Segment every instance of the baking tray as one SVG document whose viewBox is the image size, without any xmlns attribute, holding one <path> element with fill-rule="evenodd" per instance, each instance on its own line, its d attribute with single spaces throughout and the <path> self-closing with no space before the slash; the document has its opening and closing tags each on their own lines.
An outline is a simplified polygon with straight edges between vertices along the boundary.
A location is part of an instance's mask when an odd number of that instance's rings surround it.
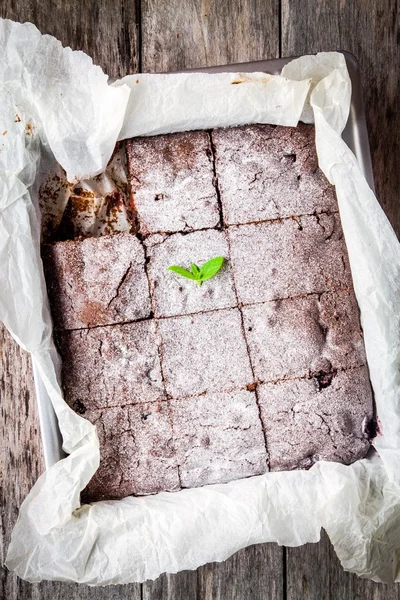
<svg viewBox="0 0 400 600">
<path fill-rule="evenodd" d="M 343 132 L 343 138 L 357 158 L 363 173 L 371 189 L 375 192 L 371 159 L 363 96 L 358 61 L 353 55 L 347 52 L 343 52 L 345 57 L 352 85 L 351 103 L 348 121 Z M 32 359 L 34 381 L 37 400 L 40 426 L 43 448 L 43 452 L 46 468 L 49 468 L 65 456 L 62 446 L 62 440 L 56 415 L 34 360 Z M 263 72 L 278 76 L 285 65 L 297 57 L 256 61 L 220 66 L 186 70 L 184 72 L 204 72 L 209 73 L 232 72 Z"/>
</svg>

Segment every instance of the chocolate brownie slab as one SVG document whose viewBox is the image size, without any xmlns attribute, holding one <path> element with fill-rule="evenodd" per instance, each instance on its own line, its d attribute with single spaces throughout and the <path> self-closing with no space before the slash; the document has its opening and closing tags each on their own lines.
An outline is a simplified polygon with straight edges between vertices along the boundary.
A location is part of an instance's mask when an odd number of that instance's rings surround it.
<svg viewBox="0 0 400 600">
<path fill-rule="evenodd" d="M 223 308 L 233 307 L 237 305 L 229 256 L 229 251 L 225 232 L 213 230 L 195 232 L 183 235 L 179 233 L 163 238 L 158 235 L 149 236 L 146 240 L 147 254 L 147 267 L 154 306 L 154 313 L 156 317 L 172 316 Z M 226 259 L 223 269 L 218 273 L 218 277 L 211 279 L 204 285 L 200 286 L 171 272 L 167 272 L 167 268 L 171 265 L 180 265 L 190 270 L 190 263 L 201 265 L 216 256 L 222 256 Z"/>
<path fill-rule="evenodd" d="M 138 215 L 141 233 L 168 232 L 194 230 L 219 225 L 219 213 L 216 189 L 213 182 L 213 167 L 210 137 L 206 132 L 195 131 L 145 138 L 134 138 L 128 142 L 128 162 L 131 181 L 131 195 L 134 207 Z"/>
<path fill-rule="evenodd" d="M 372 418 L 372 406 L 367 367 L 361 367 L 352 370 L 337 372 L 326 387 L 321 388 L 314 379 L 294 379 L 259 386 L 258 395 L 262 419 L 267 437 L 270 470 L 281 470 L 310 467 L 317 460 L 336 461 L 349 464 L 365 456 L 370 445 L 366 429 L 367 424 Z"/>
<path fill-rule="evenodd" d="M 170 401 L 175 443 L 182 487 L 195 487 L 211 483 L 219 483 L 263 473 L 268 470 L 264 436 L 259 416 L 259 410 L 254 392 L 244 390 L 227 393 L 211 393 L 201 396 Z"/>
<path fill-rule="evenodd" d="M 360 328 L 358 307 L 352 291 L 341 290 L 308 296 L 273 301 L 266 303 L 243 307 L 244 324 L 249 351 L 256 378 L 262 381 L 272 381 L 283 378 L 311 376 L 320 372 L 327 373 L 340 369 L 347 369 L 363 365 L 366 361 L 363 339 Z"/>
<path fill-rule="evenodd" d="M 352 283 L 347 253 L 338 214 L 325 215 L 307 216 L 271 222 L 230 227 L 228 233 L 230 248 L 230 257 L 239 299 L 243 304 L 249 304 L 313 293 L 318 293 L 343 287 L 351 287 Z"/>
<path fill-rule="evenodd" d="M 149 317 L 151 310 L 151 305 L 147 279 L 144 266 L 145 262 L 144 250 L 138 239 L 133 235 L 123 233 L 110 236 L 73 240 L 42 246 L 42 254 L 52 315 L 55 327 L 59 329 L 75 329 L 131 321 Z"/>
<path fill-rule="evenodd" d="M 155 333 L 155 324 L 153 320 L 141 321 L 143 322 L 56 333 L 56 340 L 62 359 L 62 376 L 65 398 L 69 405 L 83 415 L 86 409 L 92 410 L 137 403 L 154 402 L 164 397 L 164 392 L 158 350 Z"/>
<path fill-rule="evenodd" d="M 168 406 L 164 401 L 145 404 L 119 407 L 102 410 L 89 410 L 84 416 L 96 425 L 99 437 L 101 458 L 99 468 L 85 490 L 84 495 L 86 501 L 119 498 L 130 495 L 143 495 L 156 493 L 163 490 L 178 490 L 180 486 L 176 454 L 173 439 Z"/>
<path fill-rule="evenodd" d="M 144 494 L 227 481 L 276 469 L 306 468 L 319 459 L 353 462 L 369 451 L 368 424 L 373 416 L 372 393 L 368 379 L 362 335 L 346 249 L 333 190 L 317 166 L 312 125 L 296 128 L 254 126 L 135 139 L 128 143 L 128 161 L 139 234 L 107 236 L 82 249 L 83 240 L 74 240 L 74 251 L 82 266 L 69 270 L 70 247 L 54 247 L 46 273 L 56 321 L 60 310 L 68 315 L 59 319 L 60 327 L 80 330 L 56 333 L 63 360 L 63 384 L 68 404 L 98 425 L 102 456 L 100 469 L 88 486 L 87 499 Z M 222 270 L 201 286 L 166 269 L 173 264 L 188 269 L 193 262 L 199 266 L 218 255 L 226 258 Z M 88 301 L 93 304 L 89 319 L 81 314 Z M 57 293 L 51 289 L 57 281 Z"/>
<path fill-rule="evenodd" d="M 328 182 L 319 168 L 314 140 L 315 134 L 314 128 L 300 123 L 298 128 L 264 125 L 255 125 L 213 130 L 212 135 L 216 160 L 216 171 L 223 210 L 224 222 L 228 224 L 238 224 L 318 212 L 338 210 L 334 189 Z"/>
</svg>

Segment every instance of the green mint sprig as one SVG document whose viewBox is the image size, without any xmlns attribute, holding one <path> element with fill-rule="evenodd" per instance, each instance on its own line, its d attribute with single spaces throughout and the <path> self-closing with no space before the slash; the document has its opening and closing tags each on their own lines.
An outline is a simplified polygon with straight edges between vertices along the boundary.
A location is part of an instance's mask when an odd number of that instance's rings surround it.
<svg viewBox="0 0 400 600">
<path fill-rule="evenodd" d="M 225 259 L 219 256 L 212 259 L 203 264 L 199 269 L 196 264 L 191 264 L 189 271 L 179 266 L 171 266 L 166 269 L 172 271 L 181 276 L 197 282 L 198 285 L 201 286 L 203 282 L 215 276 L 222 267 Z"/>
</svg>

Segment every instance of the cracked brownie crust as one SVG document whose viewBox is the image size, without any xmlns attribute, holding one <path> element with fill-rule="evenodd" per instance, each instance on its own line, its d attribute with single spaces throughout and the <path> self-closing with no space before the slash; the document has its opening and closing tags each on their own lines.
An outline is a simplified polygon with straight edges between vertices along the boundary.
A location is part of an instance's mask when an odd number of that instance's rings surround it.
<svg viewBox="0 0 400 600">
<path fill-rule="evenodd" d="M 116 234 L 117 235 L 74 240 L 42 246 L 42 254 L 49 297 L 54 324 L 57 329 L 76 329 L 125 322 L 150 317 L 151 305 L 147 279 L 144 266 L 144 250 L 139 240 L 134 235 Z"/>
<path fill-rule="evenodd" d="M 364 456 L 369 449 L 373 402 L 358 311 L 334 190 L 318 168 L 313 126 L 300 124 L 298 129 L 260 125 L 130 139 L 127 150 L 136 235 L 127 233 L 86 240 L 76 239 L 43 247 L 43 257 L 58 346 L 63 360 L 63 384 L 66 400 L 74 410 L 97 425 L 101 450 L 101 465 L 85 491 L 85 501 L 146 494 L 233 480 L 274 470 L 308 468 L 317 460 L 333 460 L 347 464 Z M 172 263 L 189 269 L 191 262 L 200 265 L 217 255 L 226 258 L 222 271 L 201 286 L 166 270 Z"/>
</svg>

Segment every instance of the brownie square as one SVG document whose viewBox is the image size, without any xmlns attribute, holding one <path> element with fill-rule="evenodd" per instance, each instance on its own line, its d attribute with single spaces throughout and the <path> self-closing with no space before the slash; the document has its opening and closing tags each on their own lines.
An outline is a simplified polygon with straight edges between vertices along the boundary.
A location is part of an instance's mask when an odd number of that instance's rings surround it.
<svg viewBox="0 0 400 600">
<path fill-rule="evenodd" d="M 194 487 L 214 483 L 221 483 L 266 472 L 268 469 L 266 447 L 257 404 L 254 392 L 244 390 L 227 393 L 212 393 L 197 397 L 171 401 L 171 409 L 175 443 L 182 487 Z"/>
<path fill-rule="evenodd" d="M 267 125 L 255 125 L 217 129 L 212 132 L 212 138 L 215 149 L 216 163 L 216 171 L 223 210 L 224 221 L 227 225 L 246 223 L 317 212 L 338 210 L 334 188 L 327 180 L 318 165 L 315 143 L 315 126 L 300 123 L 297 128 Z"/>
<path fill-rule="evenodd" d="M 56 340 L 62 359 L 62 376 L 65 399 L 72 408 L 84 415 L 86 410 L 100 409 L 112 406 L 156 401 L 164 396 L 158 349 L 155 334 L 155 322 L 150 320 L 135 323 L 57 333 Z"/>
<path fill-rule="evenodd" d="M 338 461 L 347 465 L 365 456 L 370 446 L 367 431 L 368 424 L 372 418 L 372 395 L 366 366 L 348 371 L 337 372 L 327 387 L 320 388 L 313 379 L 300 379 L 283 381 L 259 386 L 258 395 L 262 419 L 266 433 L 270 470 L 280 470 L 309 467 L 318 460 Z"/>
<path fill-rule="evenodd" d="M 148 262 L 147 266 L 155 316 L 169 316 L 199 312 L 203 312 L 208 310 L 233 307 L 237 304 L 230 261 L 226 261 L 220 272 L 213 278 L 199 286 L 194 282 L 167 270 L 170 265 L 178 265 L 190 270 L 190 264 L 193 263 L 200 267 L 205 262 L 217 256 L 222 256 L 228 260 L 229 254 L 225 231 L 207 230 L 183 235 L 179 233 L 170 236 L 164 239 L 157 235 L 149 236 L 146 241 Z"/>
<path fill-rule="evenodd" d="M 167 392 L 174 397 L 196 395 L 206 392 L 230 390 L 252 384 L 253 378 L 241 323 L 241 317 L 238 309 L 228 309 L 207 313 L 162 319 L 158 323 L 163 374 Z"/>
<path fill-rule="evenodd" d="M 330 290 L 341 287 L 348 287 L 352 285 L 347 252 L 338 215 L 324 215 L 310 216 L 267 223 L 236 226 L 228 228 L 231 256 L 231 261 L 239 299 L 242 303 L 247 304 Z"/>
<path fill-rule="evenodd" d="M 143 247 L 135 236 L 127 233 L 115 235 L 67 241 L 44 246 L 42 250 L 43 261 L 54 326 L 59 329 L 76 329 L 136 320 L 148 317 L 151 311 L 151 305 L 147 279 L 144 266 L 145 260 Z"/>
<path fill-rule="evenodd" d="M 204 131 L 194 131 L 144 138 L 135 138 L 128 141 L 128 165 L 130 178 L 132 202 L 137 213 L 141 233 L 170 232 L 192 230 L 216 226 L 220 221 L 216 189 L 213 180 L 214 176 L 210 136 Z"/>
<path fill-rule="evenodd" d="M 255 375 L 259 381 L 273 381 L 281 378 L 302 377 L 309 374 L 330 373 L 334 370 L 351 368 L 365 364 L 366 360 L 362 334 L 359 321 L 359 312 L 352 290 L 343 290 L 332 293 L 287 299 L 243 307 L 243 315 L 247 342 Z"/>
<path fill-rule="evenodd" d="M 84 492 L 85 501 L 120 498 L 130 495 L 140 495 L 153 494 L 163 490 L 178 490 L 180 486 L 176 454 L 174 446 L 167 402 L 152 403 L 88 411 L 85 417 L 96 425 L 99 437 L 101 458 L 99 467 Z"/>
</svg>

